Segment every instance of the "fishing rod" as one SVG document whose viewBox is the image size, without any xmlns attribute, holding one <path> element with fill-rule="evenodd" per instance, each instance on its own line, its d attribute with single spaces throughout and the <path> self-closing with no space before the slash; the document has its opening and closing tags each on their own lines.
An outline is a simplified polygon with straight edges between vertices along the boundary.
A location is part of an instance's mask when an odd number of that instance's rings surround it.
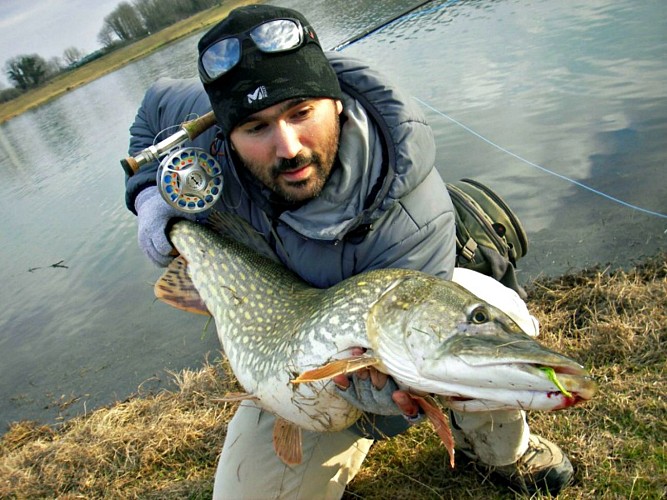
<svg viewBox="0 0 667 500">
<path fill-rule="evenodd" d="M 125 158 L 120 161 L 122 168 L 129 177 L 133 176 L 143 165 L 157 160 L 165 154 L 188 140 L 193 140 L 217 122 L 212 110 L 207 113 L 198 118 L 188 121 L 182 123 L 178 132 L 173 134 L 157 144 L 149 146 L 140 152 L 135 156 Z"/>
<path fill-rule="evenodd" d="M 197 137 L 217 123 L 213 110 L 199 117 L 182 123 L 178 131 L 161 141 L 144 149 L 137 154 L 120 160 L 121 166 L 128 177 L 135 175 L 143 165 L 156 161 L 160 161 L 157 174 L 157 185 L 165 201 L 175 208 L 191 213 L 199 212 L 207 209 L 217 201 L 222 191 L 222 172 L 216 160 L 200 148 L 181 148 L 184 143 Z M 434 0 L 426 0 L 401 12 L 393 17 L 342 42 L 329 50 L 338 51 L 386 27 Z"/>
<path fill-rule="evenodd" d="M 396 21 L 402 18 L 432 2 L 434 0 L 426 0 L 401 12 L 393 17 L 350 38 L 342 42 L 330 49 L 332 51 L 340 51 L 364 38 L 369 36 L 385 28 Z"/>
</svg>

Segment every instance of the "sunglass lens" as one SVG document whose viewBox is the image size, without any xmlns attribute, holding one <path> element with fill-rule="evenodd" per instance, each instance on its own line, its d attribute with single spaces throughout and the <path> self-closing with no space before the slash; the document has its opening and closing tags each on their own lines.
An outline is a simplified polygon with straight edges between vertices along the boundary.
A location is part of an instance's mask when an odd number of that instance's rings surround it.
<svg viewBox="0 0 667 500">
<path fill-rule="evenodd" d="M 236 38 L 228 38 L 219 41 L 208 48 L 203 54 L 201 58 L 202 65 L 209 78 L 214 79 L 228 71 L 237 64 L 240 59 L 241 50 L 240 41 Z"/>
<path fill-rule="evenodd" d="M 300 26 L 292 20 L 284 19 L 280 19 L 267 22 L 260 25 L 255 28 L 250 32 L 250 36 L 258 48 L 265 52 L 275 52 L 287 50 L 297 47 L 301 42 L 301 38 L 302 34 Z"/>
</svg>

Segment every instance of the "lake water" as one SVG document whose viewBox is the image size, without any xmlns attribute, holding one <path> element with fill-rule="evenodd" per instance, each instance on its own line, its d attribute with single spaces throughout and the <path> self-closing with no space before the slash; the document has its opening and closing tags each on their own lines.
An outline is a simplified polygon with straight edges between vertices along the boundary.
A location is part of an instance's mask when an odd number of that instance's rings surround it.
<svg viewBox="0 0 667 500">
<path fill-rule="evenodd" d="M 507 200 L 525 224 L 532 245 L 519 267 L 522 281 L 601 263 L 625 265 L 665 248 L 667 223 L 667 3 L 662 0 L 563 0 L 435 1 L 345 48 L 344 53 L 370 60 L 415 96 L 434 129 L 438 144 L 438 167 L 446 180 L 471 177 L 490 184 Z M 9 422 L 24 419 L 54 422 L 140 392 L 155 391 L 169 385 L 168 371 L 200 366 L 208 352 L 215 359 L 219 346 L 213 327 L 204 332 L 205 320 L 153 301 L 152 284 L 160 274 L 138 251 L 134 216 L 124 208 L 123 174 L 118 160 L 126 154 L 129 127 L 146 88 L 160 76 L 182 77 L 195 75 L 196 35 L 0 126 L 0 172 L 3 176 L 2 261 L 0 276 L 0 433 Z M 296 0 L 279 2 L 305 12 L 329 48 L 416 5 L 407 1 Z"/>
</svg>

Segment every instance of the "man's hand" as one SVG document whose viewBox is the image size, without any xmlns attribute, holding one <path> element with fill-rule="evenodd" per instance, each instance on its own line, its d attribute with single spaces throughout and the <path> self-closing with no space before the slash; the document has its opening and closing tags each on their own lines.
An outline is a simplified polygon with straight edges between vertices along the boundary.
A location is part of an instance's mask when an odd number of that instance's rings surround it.
<svg viewBox="0 0 667 500">
<path fill-rule="evenodd" d="M 380 415 L 403 415 L 410 423 L 415 423 L 421 420 L 420 407 L 407 391 L 400 390 L 392 378 L 372 367 L 356 371 L 351 377 L 345 374 L 334 377 L 333 381 L 337 387 L 339 395 L 353 405 L 368 413 Z M 361 355 L 364 351 L 360 347 L 351 351 L 351 355 Z"/>
<path fill-rule="evenodd" d="M 158 191 L 157 187 L 152 186 L 144 189 L 137 196 L 135 200 L 135 207 L 138 217 L 138 240 L 140 249 L 155 264 L 162 267 L 166 267 L 177 253 L 168 239 L 166 232 L 169 221 L 176 218 L 195 220 L 195 216 L 175 209 L 166 203 Z"/>
</svg>

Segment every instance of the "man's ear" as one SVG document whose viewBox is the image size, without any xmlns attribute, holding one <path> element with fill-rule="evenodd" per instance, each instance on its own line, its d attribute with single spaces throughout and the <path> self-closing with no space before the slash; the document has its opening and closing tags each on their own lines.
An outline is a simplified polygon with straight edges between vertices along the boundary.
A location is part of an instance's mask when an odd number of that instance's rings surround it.
<svg viewBox="0 0 667 500">
<path fill-rule="evenodd" d="M 341 100 L 336 100 L 335 102 L 336 106 L 337 114 L 341 114 L 343 110 L 343 105 Z"/>
</svg>

